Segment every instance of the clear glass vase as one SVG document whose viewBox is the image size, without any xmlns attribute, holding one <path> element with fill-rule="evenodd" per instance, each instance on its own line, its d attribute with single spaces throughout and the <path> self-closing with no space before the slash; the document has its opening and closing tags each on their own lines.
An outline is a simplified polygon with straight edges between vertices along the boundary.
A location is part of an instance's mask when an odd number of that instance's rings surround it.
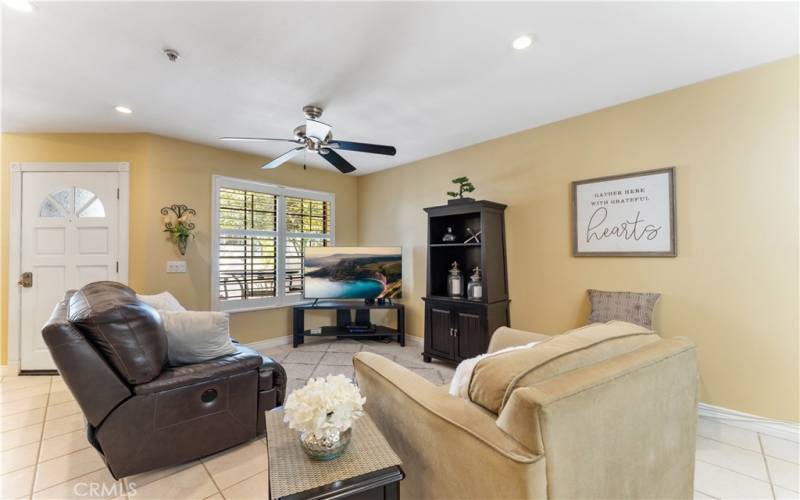
<svg viewBox="0 0 800 500">
<path fill-rule="evenodd" d="M 313 433 L 301 433 L 299 438 L 301 446 L 306 454 L 313 459 L 323 461 L 333 460 L 341 455 L 345 450 L 350 442 L 351 434 L 351 428 L 341 432 L 335 430 L 329 431 L 323 437 L 318 437 Z"/>
</svg>

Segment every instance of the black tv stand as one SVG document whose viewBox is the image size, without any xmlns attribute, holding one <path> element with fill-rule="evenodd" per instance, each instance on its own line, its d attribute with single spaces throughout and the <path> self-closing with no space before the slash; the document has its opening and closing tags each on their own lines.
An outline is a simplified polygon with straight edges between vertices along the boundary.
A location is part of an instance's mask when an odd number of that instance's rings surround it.
<svg viewBox="0 0 800 500">
<path fill-rule="evenodd" d="M 305 336 L 317 337 L 324 336 L 334 336 L 338 338 L 376 338 L 395 337 L 401 346 L 405 345 L 404 305 L 390 302 L 382 304 L 366 304 L 362 302 L 348 301 L 324 301 L 314 300 L 313 303 L 300 304 L 293 306 L 293 348 L 303 344 Z M 384 310 L 395 310 L 397 314 L 397 329 L 381 325 L 374 325 L 375 330 L 368 332 L 353 332 L 347 328 L 352 324 L 372 324 L 370 317 L 370 311 L 375 309 Z M 306 330 L 304 324 L 304 318 L 306 310 L 336 310 L 336 326 L 324 326 L 316 330 Z M 355 321 L 351 316 L 355 309 Z"/>
</svg>

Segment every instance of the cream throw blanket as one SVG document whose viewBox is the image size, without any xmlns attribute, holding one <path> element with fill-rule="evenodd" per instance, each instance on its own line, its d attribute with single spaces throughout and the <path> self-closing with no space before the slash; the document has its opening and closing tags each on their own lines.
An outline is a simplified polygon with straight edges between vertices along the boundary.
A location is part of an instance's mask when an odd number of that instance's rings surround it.
<svg viewBox="0 0 800 500">
<path fill-rule="evenodd" d="M 449 389 L 449 394 L 469 400 L 469 386 L 473 372 L 478 362 L 485 358 L 494 356 L 508 352 L 532 347 L 541 342 L 539 340 L 522 345 L 505 348 L 492 353 L 482 354 L 475 357 L 464 360 L 457 367 L 455 373 L 451 381 Z"/>
</svg>

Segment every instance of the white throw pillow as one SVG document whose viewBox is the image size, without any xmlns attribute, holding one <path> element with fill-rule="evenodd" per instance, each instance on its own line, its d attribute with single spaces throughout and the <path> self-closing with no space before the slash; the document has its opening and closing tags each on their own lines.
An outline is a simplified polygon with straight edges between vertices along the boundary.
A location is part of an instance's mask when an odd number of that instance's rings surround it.
<svg viewBox="0 0 800 500">
<path fill-rule="evenodd" d="M 147 304 L 160 311 L 187 311 L 172 294 L 166 291 L 161 293 L 153 295 L 141 295 L 137 294 L 137 299 Z"/>
<path fill-rule="evenodd" d="M 495 356 L 507 352 L 534 347 L 540 341 L 535 341 L 523 345 L 510 347 L 499 350 L 492 353 L 482 354 L 475 357 L 466 359 L 459 363 L 450 384 L 448 392 L 452 395 L 465 399 L 469 399 L 469 386 L 473 372 L 478 362 L 484 358 Z"/>
<path fill-rule="evenodd" d="M 199 311 L 169 311 L 159 310 L 168 343 L 168 358 L 171 365 L 175 366 L 196 363 L 235 353 L 236 349 L 232 343 L 229 333 L 229 318 L 227 313 L 221 312 Z"/>
</svg>

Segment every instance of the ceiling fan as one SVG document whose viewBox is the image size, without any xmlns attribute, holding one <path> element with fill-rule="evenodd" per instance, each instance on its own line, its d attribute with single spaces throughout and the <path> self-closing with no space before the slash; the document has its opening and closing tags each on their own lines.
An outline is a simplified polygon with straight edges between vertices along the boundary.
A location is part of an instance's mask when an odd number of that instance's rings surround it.
<svg viewBox="0 0 800 500">
<path fill-rule="evenodd" d="M 295 128 L 293 139 L 247 137 L 221 137 L 220 140 L 231 141 L 276 141 L 293 143 L 299 145 L 261 167 L 263 169 L 269 169 L 277 167 L 304 151 L 320 154 L 326 160 L 343 173 L 354 172 L 356 168 L 335 151 L 338 149 L 393 156 L 397 153 L 394 146 L 379 145 L 348 141 L 334 140 L 331 131 L 332 127 L 317 120 L 322 115 L 323 109 L 318 106 L 303 106 L 303 111 L 306 117 L 306 123 Z"/>
</svg>

